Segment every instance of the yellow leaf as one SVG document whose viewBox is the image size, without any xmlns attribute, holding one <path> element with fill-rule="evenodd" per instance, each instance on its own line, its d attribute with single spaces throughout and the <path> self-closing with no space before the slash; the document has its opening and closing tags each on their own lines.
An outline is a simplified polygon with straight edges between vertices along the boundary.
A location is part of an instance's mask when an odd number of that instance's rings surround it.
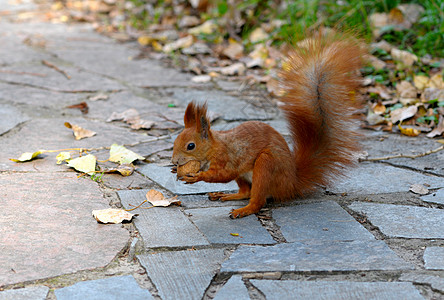
<svg viewBox="0 0 444 300">
<path fill-rule="evenodd" d="M 74 124 L 70 124 L 69 122 L 65 122 L 64 125 L 68 128 L 72 129 L 76 140 L 79 140 L 85 138 L 91 137 L 97 134 L 96 133 L 96 132 L 86 129 Z"/>
<path fill-rule="evenodd" d="M 125 220 L 130 222 L 134 215 L 124 210 L 120 209 L 117 209 L 109 208 L 107 209 L 98 210 L 94 210 L 93 209 L 92 214 L 97 221 L 101 223 L 111 223 L 115 224 L 120 223 Z"/>
<path fill-rule="evenodd" d="M 91 175 L 95 173 L 96 163 L 96 158 L 94 155 L 88 154 L 88 155 L 76 158 L 69 161 L 67 165 L 77 170 L 78 171 Z"/>
<path fill-rule="evenodd" d="M 150 44 L 153 40 L 150 36 L 142 36 L 138 37 L 138 43 L 143 46 L 146 46 Z"/>
<path fill-rule="evenodd" d="M 40 151 L 32 152 L 28 152 L 24 153 L 17 159 L 10 159 L 11 161 L 18 162 L 24 162 L 29 161 L 33 159 L 39 155 L 45 152 L 45 150 L 38 150 Z"/>
<path fill-rule="evenodd" d="M 430 79 L 429 87 L 434 88 L 444 89 L 444 82 L 441 74 L 437 73 L 438 74 L 433 75 Z"/>
<path fill-rule="evenodd" d="M 142 156 L 126 148 L 122 145 L 114 144 L 112 144 L 110 148 L 110 155 L 109 160 L 113 162 L 116 162 L 120 164 L 128 164 L 138 159 L 142 160 L 146 159 Z"/>
<path fill-rule="evenodd" d="M 70 152 L 60 152 L 56 157 L 57 161 L 57 164 L 60 164 L 64 161 L 71 159 L 71 157 Z"/>
<path fill-rule="evenodd" d="M 398 127 L 401 133 L 402 134 L 408 136 L 414 137 L 419 135 L 421 131 L 417 129 L 411 128 L 402 128 L 400 124 L 398 124 Z"/>
<path fill-rule="evenodd" d="M 418 76 L 414 76 L 414 77 L 413 81 L 416 88 L 422 90 L 427 87 L 428 87 L 429 81 L 430 80 L 427 76 L 419 75 Z"/>
</svg>

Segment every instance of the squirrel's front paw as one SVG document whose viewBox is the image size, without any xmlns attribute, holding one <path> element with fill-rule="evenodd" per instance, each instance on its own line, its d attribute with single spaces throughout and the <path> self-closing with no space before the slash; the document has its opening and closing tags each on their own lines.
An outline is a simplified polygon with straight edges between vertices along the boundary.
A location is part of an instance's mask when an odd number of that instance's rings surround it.
<svg viewBox="0 0 444 300">
<path fill-rule="evenodd" d="M 198 173 L 191 173 L 184 175 L 178 178 L 179 180 L 183 181 L 187 184 L 191 184 L 197 182 L 201 180 Z"/>
<path fill-rule="evenodd" d="M 247 205 L 248 206 L 237 209 L 233 209 L 230 213 L 230 217 L 231 219 L 240 218 L 259 212 L 260 209 L 253 209 Z"/>
</svg>

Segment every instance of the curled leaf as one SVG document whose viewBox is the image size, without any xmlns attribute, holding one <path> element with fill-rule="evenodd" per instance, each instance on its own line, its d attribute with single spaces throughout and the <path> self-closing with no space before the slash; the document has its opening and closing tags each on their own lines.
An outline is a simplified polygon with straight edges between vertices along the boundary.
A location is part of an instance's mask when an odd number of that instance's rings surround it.
<svg viewBox="0 0 444 300">
<path fill-rule="evenodd" d="M 121 165 L 120 165 L 116 168 L 107 169 L 105 172 L 106 173 L 113 173 L 117 172 L 121 174 L 123 176 L 128 176 L 132 175 L 135 169 L 134 165 L 132 164 L 123 164 Z"/>
<path fill-rule="evenodd" d="M 142 156 L 126 148 L 122 145 L 114 144 L 112 144 L 110 148 L 110 155 L 109 160 L 113 162 L 116 162 L 120 164 L 128 164 L 138 159 L 142 160 L 146 159 Z"/>
<path fill-rule="evenodd" d="M 146 195 L 146 199 L 154 206 L 159 206 L 166 207 L 171 205 L 172 204 L 181 205 L 181 201 L 177 199 L 177 196 L 176 196 L 172 198 L 166 199 L 162 193 L 156 190 L 152 189 L 153 190 L 148 191 Z"/>
<path fill-rule="evenodd" d="M 94 210 L 93 209 L 92 214 L 97 221 L 101 223 L 114 223 L 112 224 L 122 223 L 122 221 L 131 221 L 134 215 L 124 210 L 120 209 L 117 209 L 109 208 L 107 209 L 98 210 Z"/>
<path fill-rule="evenodd" d="M 71 158 L 70 152 L 61 152 L 56 156 L 57 162 L 57 164 L 61 164 L 64 161 L 70 160 Z"/>
<path fill-rule="evenodd" d="M 32 152 L 26 152 L 21 155 L 18 159 L 10 159 L 11 161 L 18 162 L 24 162 L 29 161 L 35 158 L 39 155 L 45 152 L 45 150 L 38 150 L 40 151 Z"/>
<path fill-rule="evenodd" d="M 67 165 L 77 170 L 78 171 L 91 175 L 95 173 L 96 163 L 96 158 L 93 154 L 88 154 L 88 155 L 76 158 L 69 161 Z"/>
<path fill-rule="evenodd" d="M 401 133 L 402 134 L 408 136 L 414 137 L 419 135 L 421 131 L 417 129 L 411 128 L 404 128 L 399 124 L 398 123 L 398 127 Z"/>
<path fill-rule="evenodd" d="M 96 133 L 96 132 L 86 129 L 74 124 L 70 124 L 69 122 L 65 122 L 64 125 L 68 128 L 72 129 L 76 140 L 79 140 L 85 138 L 91 137 L 97 134 Z"/>
</svg>

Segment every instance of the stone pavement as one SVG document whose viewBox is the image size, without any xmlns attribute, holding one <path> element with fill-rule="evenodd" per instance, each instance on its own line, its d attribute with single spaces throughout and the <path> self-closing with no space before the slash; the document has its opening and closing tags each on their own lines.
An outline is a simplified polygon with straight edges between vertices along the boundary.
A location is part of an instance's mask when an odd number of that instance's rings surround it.
<svg viewBox="0 0 444 300">
<path fill-rule="evenodd" d="M 231 127 L 243 120 L 264 120 L 288 137 L 288 132 L 277 110 L 270 105 L 258 105 L 238 90 L 240 84 L 222 80 L 205 84 L 193 84 L 190 75 L 166 67 L 157 61 L 146 59 L 136 60 L 139 50 L 135 43 L 120 43 L 95 33 L 89 25 L 55 24 L 40 22 L 38 9 L 31 1 L 0 1 L 0 181 L 1 185 L 0 250 L 0 299 L 326 299 L 444 299 L 444 151 L 417 159 L 398 159 L 383 163 L 362 163 L 344 180 L 310 198 L 281 205 L 271 203 L 257 215 L 235 220 L 228 219 L 228 211 L 245 204 L 241 201 L 226 203 L 209 201 L 203 193 L 218 190 L 233 190 L 234 185 L 185 185 L 177 181 L 169 171 L 168 163 L 175 131 L 181 123 L 185 106 L 189 100 L 208 100 L 210 111 L 219 116 L 213 127 L 221 129 Z M 133 145 L 130 149 L 146 157 L 149 162 L 137 163 L 138 170 L 128 178 L 109 173 L 95 181 L 55 162 L 56 153 L 47 153 L 30 162 L 16 163 L 9 160 L 23 153 L 41 149 L 90 148 L 108 147 L 113 143 Z M 138 215 L 132 223 L 113 225 L 97 224 L 90 211 L 111 206 L 129 208 L 144 201 L 146 191 L 153 187 L 168 195 L 178 194 L 183 206 L 135 210 Z M 375 132 L 364 132 L 364 147 L 372 157 L 396 153 L 417 153 L 439 147 L 433 140 Z M 156 121 L 152 130 L 132 130 L 124 122 L 106 122 L 112 112 L 121 112 L 135 108 L 143 118 Z M 76 141 L 63 122 L 69 122 L 97 132 L 97 136 Z M 421 197 L 408 191 L 412 184 L 424 184 L 431 192 Z M 87 114 L 66 107 L 85 101 L 90 109 Z M 67 73 L 71 79 L 41 62 L 48 61 Z M 173 131 L 173 138 L 144 142 Z M 101 159 L 108 158 L 104 150 L 93 153 Z"/>
</svg>

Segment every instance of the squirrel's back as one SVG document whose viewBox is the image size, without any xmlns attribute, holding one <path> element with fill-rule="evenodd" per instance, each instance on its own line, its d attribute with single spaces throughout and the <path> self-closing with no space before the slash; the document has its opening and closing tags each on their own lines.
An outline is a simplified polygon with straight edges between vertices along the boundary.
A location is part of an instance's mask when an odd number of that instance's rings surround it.
<svg viewBox="0 0 444 300">
<path fill-rule="evenodd" d="M 294 185 L 294 194 L 301 196 L 312 191 L 318 187 L 327 185 L 334 179 L 343 174 L 344 169 L 355 162 L 353 155 L 359 148 L 357 135 L 353 129 L 353 119 L 352 112 L 356 110 L 360 103 L 357 90 L 361 82 L 359 71 L 362 64 L 362 58 L 364 50 L 359 41 L 351 37 L 330 34 L 305 40 L 302 44 L 291 52 L 284 68 L 280 75 L 281 83 L 284 93 L 280 100 L 284 103 L 283 109 L 287 118 L 294 143 L 294 148 L 293 152 L 296 171 L 296 181 Z"/>
</svg>

